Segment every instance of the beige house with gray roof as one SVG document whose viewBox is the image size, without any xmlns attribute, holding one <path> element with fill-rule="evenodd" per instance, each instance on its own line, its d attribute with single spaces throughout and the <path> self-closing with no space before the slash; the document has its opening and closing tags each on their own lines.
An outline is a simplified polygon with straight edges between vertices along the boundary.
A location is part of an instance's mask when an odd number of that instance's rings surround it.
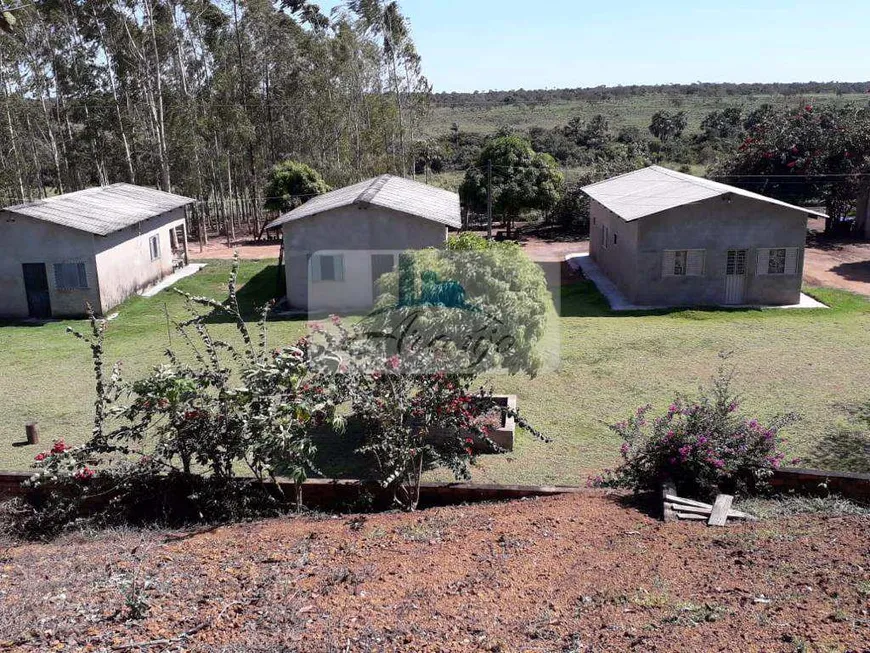
<svg viewBox="0 0 870 653">
<path fill-rule="evenodd" d="M 590 257 L 631 303 L 640 306 L 763 305 L 792 305 L 799 304 L 808 215 L 826 217 L 822 213 L 792 205 L 748 191 L 657 166 L 651 166 L 582 188 L 590 198 Z"/>
<path fill-rule="evenodd" d="M 175 267 L 187 263 L 185 209 L 194 199 L 143 187 L 123 183 L 79 191 L 0 209 L 0 319 L 77 317 L 85 314 L 89 304 L 97 314 L 104 314 L 131 295 L 172 273 Z"/>
<path fill-rule="evenodd" d="M 376 297 L 375 283 L 381 275 L 394 270 L 401 251 L 445 246 L 449 228 L 460 228 L 461 222 L 458 194 L 418 182 L 390 175 L 383 175 L 315 197 L 266 226 L 271 229 L 282 228 L 288 304 L 292 307 L 317 312 L 342 309 L 363 309 L 371 307 Z"/>
</svg>

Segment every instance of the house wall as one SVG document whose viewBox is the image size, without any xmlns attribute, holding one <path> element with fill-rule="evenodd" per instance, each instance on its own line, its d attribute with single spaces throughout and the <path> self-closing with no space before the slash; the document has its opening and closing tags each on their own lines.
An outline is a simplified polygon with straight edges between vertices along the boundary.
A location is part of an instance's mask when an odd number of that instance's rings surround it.
<svg viewBox="0 0 870 653">
<path fill-rule="evenodd" d="M 0 212 L 0 317 L 14 319 L 27 318 L 29 313 L 22 268 L 23 263 L 43 263 L 47 265 L 47 275 L 52 314 L 59 317 L 84 315 L 87 302 L 97 311 L 102 310 L 98 288 L 98 277 L 94 253 L 94 235 L 7 212 Z M 85 263 L 89 288 L 80 290 L 60 290 L 56 288 L 53 263 Z"/>
<path fill-rule="evenodd" d="M 400 251 L 443 246 L 447 238 L 447 226 L 438 223 L 381 207 L 351 205 L 287 223 L 283 227 L 288 302 L 291 306 L 315 311 L 334 309 L 359 309 L 371 307 L 373 301 L 371 270 L 371 253 Z M 343 283 L 326 281 L 309 284 L 309 260 L 316 253 L 343 253 L 345 262 L 345 275 Z"/>
<path fill-rule="evenodd" d="M 170 232 L 184 223 L 185 207 L 181 207 L 103 237 L 95 236 L 96 265 L 99 278 L 102 310 L 106 312 L 132 295 L 173 272 L 173 261 Z M 160 258 L 151 261 L 149 240 L 152 235 L 159 235 L 160 245 Z"/>
<path fill-rule="evenodd" d="M 638 230 L 638 250 L 636 256 L 634 290 L 628 295 L 633 303 L 641 305 L 717 305 L 725 303 L 726 263 L 728 249 L 747 249 L 747 259 L 744 304 L 773 305 L 795 304 L 799 302 L 803 267 L 803 250 L 806 239 L 806 215 L 802 212 L 738 196 L 729 195 L 679 207 L 637 220 Z M 683 249 L 705 249 L 705 268 L 702 276 L 662 276 L 663 251 Z M 758 248 L 782 248 L 800 248 L 796 273 L 791 275 L 756 275 Z"/>
<path fill-rule="evenodd" d="M 638 243 L 638 222 L 627 222 L 595 200 L 590 199 L 590 242 L 589 246 L 590 256 L 597 264 L 627 297 L 632 296 L 635 290 L 636 272 L 636 262 Z M 602 245 L 602 229 L 608 228 L 608 239 L 607 248 Z M 617 242 L 614 244 L 613 234 L 617 234 Z"/>
</svg>

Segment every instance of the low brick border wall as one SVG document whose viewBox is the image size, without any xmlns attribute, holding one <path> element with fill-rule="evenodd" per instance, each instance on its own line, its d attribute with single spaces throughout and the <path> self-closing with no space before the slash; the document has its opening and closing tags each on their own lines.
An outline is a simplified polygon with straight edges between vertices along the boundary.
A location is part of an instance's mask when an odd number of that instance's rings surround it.
<svg viewBox="0 0 870 653">
<path fill-rule="evenodd" d="M 458 483 L 430 483 L 421 483 L 421 504 L 426 505 L 456 504 L 465 502 L 496 501 L 577 493 L 586 489 L 572 486 L 547 486 Z M 870 502 L 870 474 L 791 468 L 783 468 L 775 472 L 771 482 L 778 491 L 806 494 L 836 494 L 861 502 Z M 319 508 L 342 505 L 351 505 L 369 496 L 375 504 L 382 503 L 388 498 L 382 488 L 374 483 L 354 480 L 310 479 L 303 484 L 303 501 L 307 506 Z M 32 476 L 29 472 L 0 471 L 0 500 L 23 494 L 23 482 Z M 293 484 L 282 480 L 281 484 L 287 495 L 292 496 Z"/>
<path fill-rule="evenodd" d="M 837 472 L 811 469 L 791 468 L 781 468 L 775 472 L 770 482 L 779 492 L 787 492 L 792 491 L 804 494 L 837 494 L 852 500 L 863 502 L 870 502 L 870 474 L 847 472 Z"/>
<path fill-rule="evenodd" d="M 466 502 L 497 501 L 575 493 L 586 490 L 582 488 L 565 486 L 502 485 L 449 482 L 441 483 L 425 482 L 421 484 L 421 504 L 426 505 L 456 504 Z M 304 505 L 318 508 L 351 504 L 368 499 L 377 504 L 388 502 L 390 498 L 379 484 L 350 479 L 309 479 L 303 483 L 302 495 Z M 27 472 L 0 471 L 0 500 L 23 494 L 25 490 L 22 484 L 33 475 Z M 283 490 L 290 497 L 296 489 L 291 481 L 278 480 Z"/>
</svg>

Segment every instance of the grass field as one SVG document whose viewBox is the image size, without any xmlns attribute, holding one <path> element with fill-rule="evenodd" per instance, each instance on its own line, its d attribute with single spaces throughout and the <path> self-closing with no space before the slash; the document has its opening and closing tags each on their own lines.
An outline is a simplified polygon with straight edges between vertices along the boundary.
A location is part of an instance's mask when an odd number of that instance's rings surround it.
<svg viewBox="0 0 870 653">
<path fill-rule="evenodd" d="M 732 350 L 747 411 L 762 418 L 789 411 L 799 412 L 804 419 L 789 430 L 789 455 L 803 456 L 845 416 L 837 404 L 870 397 L 867 381 L 870 364 L 870 302 L 856 295 L 827 289 L 812 289 L 812 294 L 833 308 L 826 310 L 677 311 L 637 315 L 611 314 L 593 286 L 582 283 L 563 288 L 561 299 L 561 368 L 534 378 L 498 376 L 492 379 L 497 391 L 518 394 L 520 410 L 555 441 L 547 446 L 521 433 L 514 454 L 485 457 L 475 475 L 478 481 L 557 483 L 582 483 L 590 473 L 614 462 L 620 444 L 606 426 L 646 402 L 665 407 L 675 391 L 692 392 L 716 370 L 719 352 Z M 33 326 L 0 326 L 0 395 L 0 468 L 25 469 L 41 447 L 21 446 L 26 421 L 38 419 L 45 443 L 60 437 L 79 443 L 89 434 L 93 397 L 90 359 L 86 345 L 65 333 L 66 327 L 86 328 L 84 321 L 72 321 Z M 120 316 L 111 322 L 106 339 L 107 360 L 122 360 L 128 378 L 159 362 L 169 342 L 166 313 L 172 318 L 184 316 L 183 300 L 169 290 L 151 299 L 133 298 L 119 308 Z M 253 307 L 274 293 L 277 272 L 273 262 L 245 261 L 241 269 L 241 300 Z M 178 283 L 190 293 L 223 296 L 230 263 L 212 262 L 201 272 Z M 269 340 L 276 344 L 294 341 L 304 330 L 305 322 L 289 320 L 272 323 Z M 231 324 L 213 324 L 216 334 L 231 337 Z M 176 335 L 171 344 L 182 347 Z"/>
<path fill-rule="evenodd" d="M 658 110 L 675 111 L 687 111 L 689 132 L 697 131 L 704 116 L 710 112 L 732 106 L 741 106 L 748 112 L 764 103 L 789 107 L 823 103 L 844 104 L 850 102 L 866 104 L 867 96 L 863 94 L 820 94 L 800 96 L 770 95 L 753 95 L 713 97 L 659 94 L 648 94 L 607 101 L 564 101 L 537 105 L 520 103 L 491 106 L 435 106 L 422 126 L 423 134 L 432 137 L 448 134 L 453 123 L 457 123 L 462 132 L 489 133 L 504 127 L 527 131 L 531 127 L 551 128 L 565 125 L 573 116 L 588 119 L 597 114 L 605 114 L 613 128 L 632 125 L 646 131 L 652 115 Z"/>
</svg>

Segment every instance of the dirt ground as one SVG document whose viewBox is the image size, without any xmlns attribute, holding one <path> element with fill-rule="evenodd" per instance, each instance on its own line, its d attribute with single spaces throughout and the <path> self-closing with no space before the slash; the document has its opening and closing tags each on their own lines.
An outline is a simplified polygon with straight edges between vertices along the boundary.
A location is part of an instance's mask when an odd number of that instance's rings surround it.
<svg viewBox="0 0 870 653">
<path fill-rule="evenodd" d="M 804 272 L 805 281 L 813 285 L 827 286 L 852 291 L 870 297 L 870 242 L 855 241 L 833 238 L 829 239 L 822 236 L 824 220 L 809 220 L 809 231 L 808 246 L 805 253 Z"/>
<path fill-rule="evenodd" d="M 822 220 L 809 220 L 810 231 L 804 265 L 804 279 L 808 284 L 838 288 L 870 296 L 870 242 L 860 242 L 825 238 L 820 235 L 824 226 Z M 549 264 L 562 262 L 567 254 L 588 252 L 588 240 L 563 240 L 545 239 L 535 236 L 523 236 L 522 243 L 525 250 L 532 259 L 553 268 L 554 275 L 558 268 Z M 236 244 L 241 258 L 250 259 L 278 258 L 280 244 L 272 240 L 262 244 L 251 241 Z M 191 244 L 190 254 L 192 259 L 228 259 L 233 257 L 233 250 L 227 247 L 224 241 L 213 239 L 200 253 L 198 244 Z"/>
<path fill-rule="evenodd" d="M 183 534 L 152 531 L 70 536 L 50 544 L 33 544 L 0 549 L 0 649 L 11 651 L 474 651 L 528 652 L 611 651 L 867 651 L 870 638 L 870 533 L 866 517 L 802 516 L 715 529 L 696 523 L 664 524 L 613 496 L 591 491 L 575 495 L 508 503 L 432 509 L 413 514 L 385 513 L 367 516 L 276 519 Z"/>
</svg>

